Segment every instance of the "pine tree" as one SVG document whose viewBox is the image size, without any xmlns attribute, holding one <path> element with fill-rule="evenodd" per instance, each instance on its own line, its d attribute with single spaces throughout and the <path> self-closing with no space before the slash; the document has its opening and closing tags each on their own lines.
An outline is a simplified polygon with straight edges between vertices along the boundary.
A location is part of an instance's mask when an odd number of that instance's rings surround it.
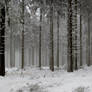
<svg viewBox="0 0 92 92">
<path fill-rule="evenodd" d="M 5 75 L 5 6 L 1 4 L 0 5 L 0 75 L 3 76 Z"/>
<path fill-rule="evenodd" d="M 41 27 L 42 21 L 42 8 L 40 8 L 40 26 L 39 39 L 39 66 L 41 70 L 41 38 L 43 37 L 41 37 L 42 25 Z"/>
<path fill-rule="evenodd" d="M 22 13 L 21 17 L 22 21 L 22 63 L 21 67 L 23 70 L 24 66 L 24 0 L 22 0 Z"/>
<path fill-rule="evenodd" d="M 90 20 L 89 11 L 88 13 L 88 47 L 87 45 L 88 51 L 88 56 L 87 59 L 88 57 L 88 61 L 87 65 L 90 66 Z"/>
<path fill-rule="evenodd" d="M 81 3 L 80 5 L 80 66 L 82 66 L 83 65 L 82 60 L 82 20 L 81 7 Z"/>
<path fill-rule="evenodd" d="M 72 21 L 72 15 L 73 17 L 72 12 L 73 14 L 72 9 L 72 0 L 68 0 L 68 35 L 67 33 L 68 39 L 68 72 L 73 72 L 73 57 L 72 53 L 73 55 L 72 46 L 72 24 L 73 26 Z"/>
<path fill-rule="evenodd" d="M 77 63 L 77 0 L 74 0 L 75 12 L 74 16 L 75 18 L 75 25 L 74 29 L 75 33 L 75 70 L 79 69 L 78 68 Z"/>
<path fill-rule="evenodd" d="M 54 46 L 53 37 L 53 0 L 50 0 L 50 68 L 53 72 L 54 70 L 54 47 L 53 44 Z"/>
<path fill-rule="evenodd" d="M 57 67 L 59 67 L 59 13 L 57 11 Z"/>
</svg>

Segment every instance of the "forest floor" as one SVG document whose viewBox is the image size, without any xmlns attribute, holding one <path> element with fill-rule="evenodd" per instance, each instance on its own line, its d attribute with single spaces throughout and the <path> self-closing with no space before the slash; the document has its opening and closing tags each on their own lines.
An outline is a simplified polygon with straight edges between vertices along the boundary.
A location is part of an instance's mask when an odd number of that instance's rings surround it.
<svg viewBox="0 0 92 92">
<path fill-rule="evenodd" d="M 82 69 L 77 70 L 79 71 L 75 71 L 72 73 L 67 73 L 64 69 L 56 70 L 54 71 L 56 72 L 51 72 L 48 68 L 44 68 L 41 70 L 40 70 L 37 68 L 28 68 L 23 71 L 19 70 L 15 68 L 11 69 L 6 69 L 6 76 L 4 77 L 0 77 L 0 92 L 92 92 L 92 66 L 90 67 L 85 67 Z"/>
</svg>

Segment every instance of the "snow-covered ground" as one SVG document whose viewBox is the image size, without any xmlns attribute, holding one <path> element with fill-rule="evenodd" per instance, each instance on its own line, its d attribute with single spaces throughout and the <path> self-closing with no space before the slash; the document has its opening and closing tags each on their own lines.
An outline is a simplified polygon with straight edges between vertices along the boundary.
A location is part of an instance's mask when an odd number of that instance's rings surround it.
<svg viewBox="0 0 92 92">
<path fill-rule="evenodd" d="M 6 71 L 6 75 L 3 79 L 3 77 L 0 77 L 0 92 L 92 92 L 92 66 L 90 67 L 86 67 L 77 71 L 76 71 L 72 73 L 68 73 L 64 70 L 63 69 L 57 70 L 54 71 L 56 72 L 52 72 L 48 69 L 47 68 L 40 70 L 36 68 L 28 68 L 21 72 L 22 71 L 15 68 L 11 69 L 7 69 Z"/>
</svg>

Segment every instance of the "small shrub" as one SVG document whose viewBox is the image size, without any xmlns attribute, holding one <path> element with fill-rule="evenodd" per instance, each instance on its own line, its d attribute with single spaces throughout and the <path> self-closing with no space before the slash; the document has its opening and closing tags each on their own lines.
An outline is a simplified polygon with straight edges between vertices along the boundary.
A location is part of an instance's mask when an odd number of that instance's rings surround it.
<svg viewBox="0 0 92 92">
<path fill-rule="evenodd" d="M 73 92 L 89 92 L 89 89 L 84 87 L 80 87 L 76 88 Z"/>
</svg>

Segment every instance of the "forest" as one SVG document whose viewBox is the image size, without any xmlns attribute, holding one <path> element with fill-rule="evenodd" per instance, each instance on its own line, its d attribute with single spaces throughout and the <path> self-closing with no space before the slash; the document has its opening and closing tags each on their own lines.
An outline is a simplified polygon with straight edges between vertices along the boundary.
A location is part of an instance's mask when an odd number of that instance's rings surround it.
<svg viewBox="0 0 92 92">
<path fill-rule="evenodd" d="M 92 76 L 92 43 L 91 39 L 92 39 L 91 33 L 92 23 L 92 0 L 0 0 L 0 77 L 0 82 L 1 82 L 0 86 L 1 92 L 55 92 L 92 92 Z"/>
</svg>

